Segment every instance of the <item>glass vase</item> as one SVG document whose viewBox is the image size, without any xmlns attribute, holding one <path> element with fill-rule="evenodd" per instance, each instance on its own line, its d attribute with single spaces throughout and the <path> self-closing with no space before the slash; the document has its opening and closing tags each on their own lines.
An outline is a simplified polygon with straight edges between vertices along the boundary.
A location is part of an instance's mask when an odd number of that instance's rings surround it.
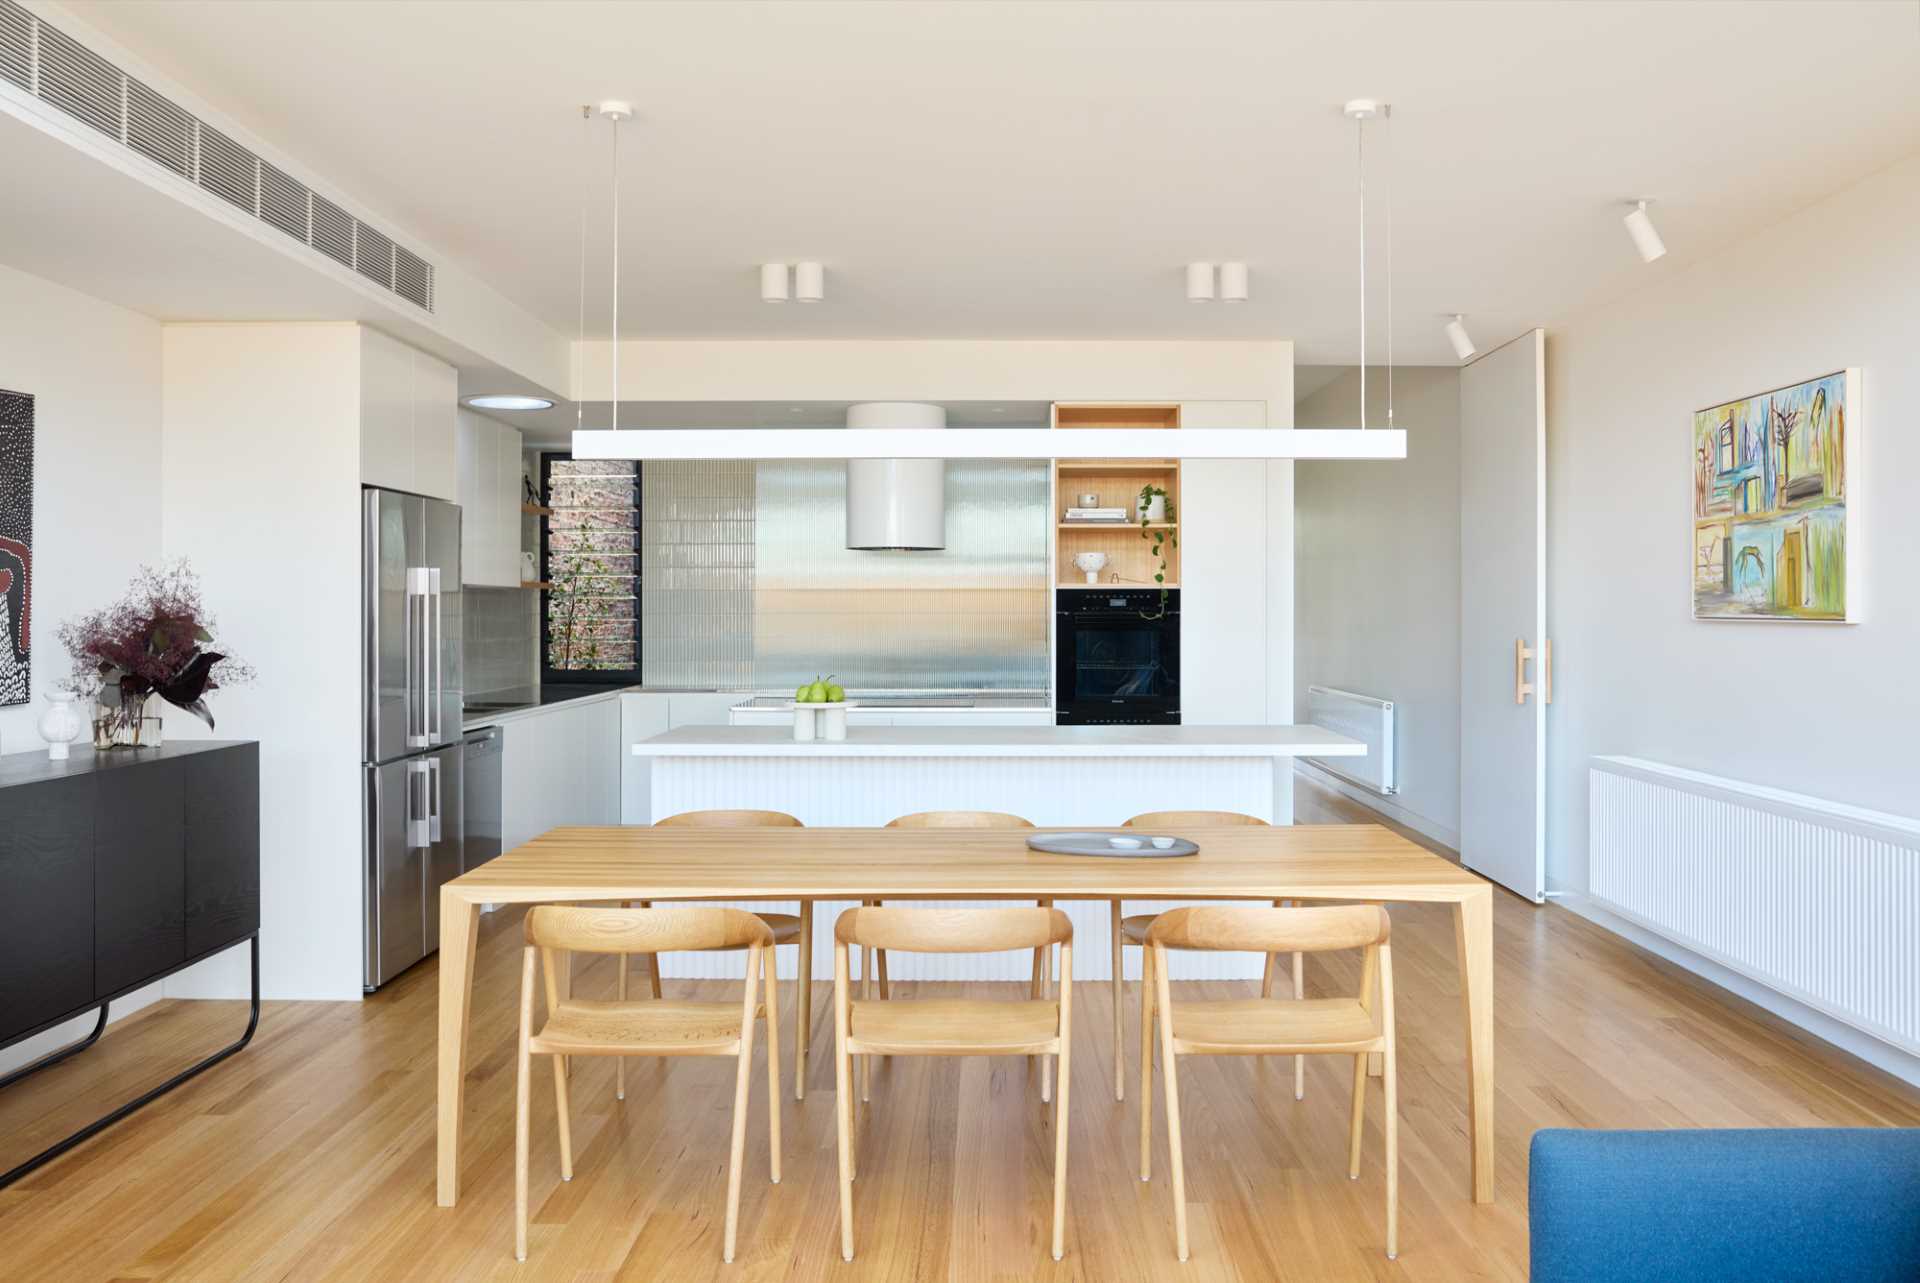
<svg viewBox="0 0 1920 1283">
<path fill-rule="evenodd" d="M 93 723 L 93 743 L 96 750 L 161 747 L 163 743 L 163 719 L 157 712 L 148 712 L 155 696 L 146 696 L 122 700 L 119 704 L 95 706 Z"/>
</svg>

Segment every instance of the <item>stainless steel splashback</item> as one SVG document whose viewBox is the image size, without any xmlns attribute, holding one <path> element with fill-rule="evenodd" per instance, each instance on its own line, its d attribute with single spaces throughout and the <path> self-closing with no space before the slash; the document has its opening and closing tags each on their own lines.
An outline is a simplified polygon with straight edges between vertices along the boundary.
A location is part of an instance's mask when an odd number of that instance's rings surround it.
<svg viewBox="0 0 1920 1283">
<path fill-rule="evenodd" d="M 947 544 L 944 550 L 908 552 L 852 551 L 844 547 L 845 468 L 834 462 L 762 462 L 758 466 L 755 603 L 755 677 L 759 688 L 792 686 L 830 664 L 845 685 L 872 688 L 1039 689 L 1048 682 L 1048 472 L 1043 462 L 949 461 L 945 481 Z"/>
<path fill-rule="evenodd" d="M 766 461 L 755 463 L 649 463 L 643 468 L 643 678 L 648 684 L 791 687 L 830 666 L 847 686 L 896 689 L 1044 689 L 1048 683 L 1049 567 L 1048 563 L 1049 477 L 1044 462 L 951 461 L 946 477 L 947 547 L 939 552 L 850 551 L 844 547 L 845 471 L 838 463 Z"/>
</svg>

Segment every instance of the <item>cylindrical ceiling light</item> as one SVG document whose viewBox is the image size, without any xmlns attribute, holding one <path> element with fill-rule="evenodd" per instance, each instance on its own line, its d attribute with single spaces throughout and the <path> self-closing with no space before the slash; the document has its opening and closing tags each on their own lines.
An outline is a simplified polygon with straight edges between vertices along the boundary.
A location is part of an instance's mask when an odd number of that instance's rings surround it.
<svg viewBox="0 0 1920 1283">
<path fill-rule="evenodd" d="M 1457 358 L 1463 362 L 1475 354 L 1476 348 L 1464 326 L 1462 314 L 1454 314 L 1445 325 L 1444 332 Z"/>
<path fill-rule="evenodd" d="M 765 263 L 760 267 L 760 289 L 762 301 L 773 303 L 785 303 L 789 298 L 788 275 L 788 266 L 783 263 Z"/>
<path fill-rule="evenodd" d="M 821 302 L 824 297 L 824 269 L 822 263 L 815 261 L 802 261 L 794 265 L 794 300 L 803 303 Z"/>
<path fill-rule="evenodd" d="M 1212 301 L 1215 297 L 1215 271 L 1214 264 L 1210 262 L 1194 262 L 1188 264 L 1186 269 L 1187 297 L 1190 302 L 1201 302 Z"/>
<path fill-rule="evenodd" d="M 1219 266 L 1219 296 L 1223 302 L 1246 302 L 1249 297 L 1249 276 L 1246 262 L 1222 262 Z"/>
<path fill-rule="evenodd" d="M 1664 256 L 1667 251 L 1663 241 L 1650 219 L 1647 200 L 1641 198 L 1624 217 L 1624 223 L 1643 262 L 1650 263 Z"/>
</svg>

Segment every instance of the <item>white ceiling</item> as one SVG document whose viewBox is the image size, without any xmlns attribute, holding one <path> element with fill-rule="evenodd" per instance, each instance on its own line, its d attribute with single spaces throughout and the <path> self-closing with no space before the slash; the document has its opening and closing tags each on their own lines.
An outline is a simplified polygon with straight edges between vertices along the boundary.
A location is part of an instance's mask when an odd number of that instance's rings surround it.
<svg viewBox="0 0 1920 1283">
<path fill-rule="evenodd" d="M 639 120 L 624 130 L 622 333 L 658 337 L 1295 338 L 1301 362 L 1343 363 L 1357 358 L 1354 136 L 1338 105 L 1359 94 L 1393 101 L 1396 358 L 1452 364 L 1438 317 L 1462 310 L 1482 348 L 1686 265 L 1920 147 L 1920 26 L 1913 3 L 993 3 L 380 3 L 78 0 L 67 7 L 291 156 L 570 335 L 577 326 L 578 203 L 587 161 L 578 105 L 614 95 L 635 101 Z M 757 301 L 756 263 L 802 257 L 829 265 L 827 303 L 775 307 Z M 1181 264 L 1234 257 L 1253 265 L 1253 303 L 1187 305 Z M 591 160 L 596 238 L 588 333 L 605 335 L 606 131 L 596 126 Z M 1641 266 L 1619 224 L 1622 198 L 1649 195 L 1672 253 Z M 1369 359 L 1384 355 L 1384 292 L 1374 294 Z M 1372 178 L 1380 212 L 1387 169 Z"/>
</svg>

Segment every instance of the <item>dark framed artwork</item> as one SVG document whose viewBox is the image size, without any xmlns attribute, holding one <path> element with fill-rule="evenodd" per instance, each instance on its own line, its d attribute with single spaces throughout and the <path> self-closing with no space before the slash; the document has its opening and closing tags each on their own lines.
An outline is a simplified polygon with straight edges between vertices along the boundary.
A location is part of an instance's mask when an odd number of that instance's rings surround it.
<svg viewBox="0 0 1920 1283">
<path fill-rule="evenodd" d="M 29 700 L 34 398 L 30 395 L 0 389 L 0 706 L 23 704 Z"/>
</svg>

